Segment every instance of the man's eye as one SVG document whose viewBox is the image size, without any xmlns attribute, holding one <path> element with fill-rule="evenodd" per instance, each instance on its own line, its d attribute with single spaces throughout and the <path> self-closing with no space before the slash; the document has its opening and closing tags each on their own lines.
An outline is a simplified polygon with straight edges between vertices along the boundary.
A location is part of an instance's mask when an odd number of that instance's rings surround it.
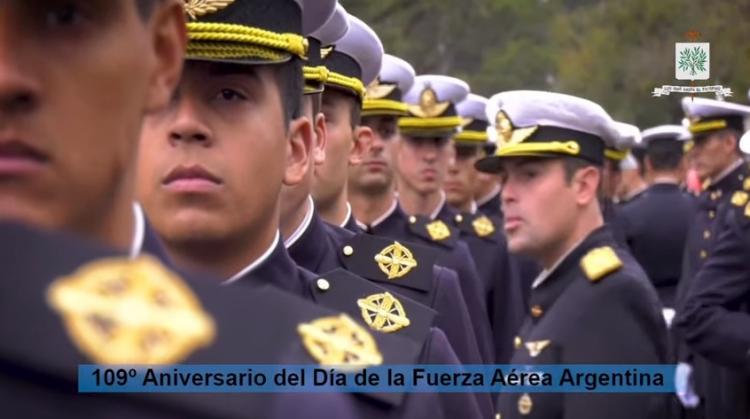
<svg viewBox="0 0 750 419">
<path fill-rule="evenodd" d="M 62 4 L 47 12 L 47 22 L 52 25 L 59 26 L 73 26 L 81 23 L 84 17 L 78 5 L 69 3 L 67 4 Z"/>
<path fill-rule="evenodd" d="M 219 94 L 218 97 L 224 100 L 229 101 L 243 100 L 246 99 L 243 95 L 234 90 L 230 89 L 222 89 Z"/>
</svg>

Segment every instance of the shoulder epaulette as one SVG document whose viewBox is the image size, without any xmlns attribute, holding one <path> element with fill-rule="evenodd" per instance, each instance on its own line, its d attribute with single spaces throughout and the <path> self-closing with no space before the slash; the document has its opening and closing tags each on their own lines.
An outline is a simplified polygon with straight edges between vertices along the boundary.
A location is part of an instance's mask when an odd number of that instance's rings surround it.
<svg viewBox="0 0 750 419">
<path fill-rule="evenodd" d="M 592 282 L 596 282 L 602 279 L 608 275 L 620 269 L 623 265 L 622 261 L 617 255 L 612 247 L 608 246 L 591 249 L 581 260 L 580 265 L 586 276 Z"/>
<path fill-rule="evenodd" d="M 437 259 L 437 251 L 428 247 L 405 242 L 396 241 L 382 237 L 364 234 L 357 234 L 344 242 L 340 250 L 340 258 L 347 270 L 367 279 L 379 282 L 392 284 L 425 292 L 430 292 L 433 282 L 433 267 Z"/>
<path fill-rule="evenodd" d="M 412 233 L 431 242 L 440 244 L 450 248 L 454 247 L 459 237 L 458 231 L 441 220 L 431 220 L 427 217 L 421 216 L 409 216 L 409 228 Z"/>
</svg>

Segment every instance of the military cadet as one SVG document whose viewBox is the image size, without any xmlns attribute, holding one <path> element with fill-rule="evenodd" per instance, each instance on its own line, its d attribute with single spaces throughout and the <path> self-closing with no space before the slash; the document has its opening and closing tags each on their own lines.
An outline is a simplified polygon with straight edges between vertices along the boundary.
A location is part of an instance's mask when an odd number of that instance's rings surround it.
<svg viewBox="0 0 750 419">
<path fill-rule="evenodd" d="M 178 1 L 165 2 L 123 0 L 111 3 L 101 2 L 68 4 L 48 3 L 40 4 L 17 1 L 2 2 L 4 53 L 0 91 L 3 133 L 0 142 L 3 163 L 0 174 L 0 217 L 14 219 L 47 228 L 67 230 L 137 255 L 143 236 L 141 211 L 133 206 L 134 184 L 134 160 L 137 147 L 137 137 L 143 117 L 166 103 L 179 76 L 184 48 L 183 14 Z M 90 164 L 94 155 L 98 164 Z M 105 135 L 110 141 L 100 141 Z"/>
<path fill-rule="evenodd" d="M 483 360 L 490 363 L 494 356 L 490 326 L 481 291 L 481 282 L 466 244 L 458 240 L 458 232 L 440 220 L 431 221 L 427 217 L 407 216 L 401 208 L 395 194 L 396 143 L 400 141 L 398 124 L 400 111 L 402 115 L 409 108 L 394 111 L 392 101 L 401 102 L 403 93 L 398 87 L 379 88 L 381 95 L 371 94 L 372 103 L 365 102 L 362 124 L 373 129 L 373 146 L 363 164 L 350 168 L 349 196 L 355 217 L 368 233 L 396 240 L 424 244 L 439 250 L 440 265 L 456 271 L 463 296 L 466 302 L 479 343 Z M 414 72 L 384 69 L 378 82 L 382 85 L 398 85 L 399 80 Z M 454 106 L 450 105 L 454 116 L 448 118 L 457 124 L 448 130 L 451 135 L 460 124 L 460 118 L 456 116 Z M 399 60 L 395 67 L 404 67 L 405 62 Z M 469 93 L 463 90 L 463 96 Z"/>
<path fill-rule="evenodd" d="M 477 169 L 502 173 L 502 205 L 505 216 L 504 226 L 510 250 L 530 255 L 541 263 L 544 270 L 534 282 L 531 297 L 531 309 L 515 341 L 516 350 L 511 360 L 512 364 L 665 364 L 667 357 L 666 327 L 660 313 L 658 298 L 648 279 L 631 255 L 619 247 L 603 220 L 598 199 L 605 144 L 613 145 L 618 135 L 608 114 L 598 105 L 585 99 L 549 92 L 519 91 L 506 94 L 500 109 L 512 128 L 511 140 L 499 143 L 496 155 L 477 161 Z M 650 394 L 536 394 L 500 393 L 497 410 L 503 419 L 519 417 L 560 418 L 664 418 L 663 396 Z"/>
<path fill-rule="evenodd" d="M 684 98 L 682 105 L 689 123 L 688 128 L 692 135 L 692 148 L 689 153 L 692 165 L 703 184 L 703 190 L 697 198 L 697 210 L 687 237 L 680 282 L 677 291 L 676 307 L 678 316 L 692 286 L 695 276 L 712 252 L 721 223 L 717 221 L 726 219 L 726 213 L 731 207 L 731 199 L 735 191 L 742 190 L 750 184 L 748 177 L 750 170 L 739 149 L 739 140 L 744 130 L 744 118 L 750 115 L 750 107 L 732 103 L 702 98 Z M 716 412 L 721 412 L 722 396 L 720 382 L 724 372 L 701 357 L 692 353 L 685 345 L 683 330 L 679 325 L 673 331 L 677 361 L 687 368 L 696 398 L 681 397 L 684 406 L 699 414 L 715 417 Z"/>
<path fill-rule="evenodd" d="M 620 163 L 621 179 L 616 191 L 615 197 L 617 204 L 621 205 L 639 198 L 647 188 L 648 184 L 644 178 L 645 172 L 643 165 L 635 155 L 635 148 L 627 154 L 624 160 Z"/>
<path fill-rule="evenodd" d="M 170 418 L 205 417 L 242 418 L 251 410 L 264 417 L 326 416 L 330 414 L 355 415 L 341 395 L 256 397 L 245 395 L 163 395 L 111 396 L 78 394 L 76 383 L 77 365 L 87 363 L 113 364 L 212 363 L 339 363 L 342 359 L 316 359 L 314 348 L 302 341 L 331 324 L 340 324 L 365 344 L 339 347 L 368 365 L 381 364 L 378 345 L 368 332 L 340 315 L 272 289 L 259 289 L 251 294 L 229 292 L 206 279 L 190 276 L 184 281 L 152 257 L 126 258 L 137 254 L 144 243 L 142 218 L 133 210 L 134 160 L 142 117 L 165 106 L 180 76 L 186 39 L 182 1 L 120 1 L 63 3 L 7 1 L 0 5 L 0 120 L 3 126 L 0 204 L 2 217 L 42 227 L 76 233 L 78 237 L 39 231 L 4 222 L 0 227 L 1 309 L 4 319 L 26 319 L 0 322 L 0 387 L 4 396 L 3 413 L 10 417 L 149 417 Z M 205 13 L 205 5 L 186 4 L 188 12 Z M 420 350 L 404 340 L 398 340 L 404 351 Z M 275 317 L 274 328 L 254 319 Z M 293 314 L 277 309 L 286 305 L 299 307 Z M 325 345 L 338 339 L 327 335 Z M 264 343 L 258 346 L 248 334 Z"/>
<path fill-rule="evenodd" d="M 452 143 L 454 158 L 450 160 L 444 187 L 447 203 L 452 207 L 443 210 L 437 217 L 460 229 L 460 237 L 468 244 L 480 275 L 484 283 L 485 299 L 493 330 L 495 353 L 495 362 L 500 364 L 508 361 L 512 352 L 512 339 L 520 325 L 525 309 L 522 296 L 521 285 L 508 253 L 506 240 L 501 227 L 503 222 L 499 217 L 486 215 L 477 210 L 477 204 L 473 197 L 475 183 L 479 173 L 474 166 L 477 160 L 484 157 L 488 140 L 488 124 L 486 115 L 487 99 L 470 93 L 467 98 L 456 105 L 456 112 L 464 121 L 463 129 L 453 137 Z"/>
<path fill-rule="evenodd" d="M 640 198 L 631 200 L 620 207 L 619 213 L 625 232 L 625 240 L 634 257 L 642 266 L 654 285 L 665 308 L 672 309 L 682 263 L 683 251 L 688 229 L 693 219 L 695 209 L 692 197 L 682 191 L 680 185 L 684 169 L 682 165 L 686 131 L 681 125 L 662 125 L 645 130 L 642 134 L 642 141 L 646 149 L 645 159 L 646 173 L 652 184 L 642 193 Z"/>
<path fill-rule="evenodd" d="M 199 14 L 188 23 L 189 41 L 186 67 L 174 99 L 168 108 L 146 120 L 139 164 L 139 191 L 144 206 L 170 253 L 182 263 L 215 273 L 240 292 L 263 285 L 270 285 L 329 307 L 343 301 L 325 298 L 334 280 L 318 277 L 296 265 L 287 252 L 279 232 L 279 195 L 282 185 L 293 187 L 304 181 L 311 162 L 309 154 L 315 147 L 310 121 L 301 113 L 303 82 L 301 59 L 308 51 L 301 33 L 302 21 L 300 3 L 296 1 L 244 0 Z M 442 415 L 446 406 L 440 404 L 437 394 L 407 394 L 397 393 L 354 395 L 359 416 L 370 417 L 389 415 L 399 417 Z M 377 334 L 377 339 L 382 364 L 415 364 L 423 352 L 426 359 L 441 359 L 449 363 L 459 362 L 451 353 L 435 355 L 429 352 L 450 348 L 445 341 L 433 346 L 393 334 Z M 339 271 L 336 284 L 371 285 L 363 280 Z M 331 331 L 346 332 L 343 324 L 330 323 Z M 332 5 L 303 2 L 306 7 L 328 7 Z M 226 38 L 235 39 L 231 45 L 224 43 Z M 345 335 L 347 343 L 357 335 Z M 357 307 L 354 300 L 346 307 Z"/>
<path fill-rule="evenodd" d="M 433 278 L 432 264 L 436 257 L 431 249 L 404 243 L 397 245 L 408 250 L 420 268 L 392 275 L 388 263 L 377 261 L 388 257 L 395 244 L 392 240 L 380 239 L 373 236 L 352 233 L 338 226 L 326 224 L 318 212 L 317 201 L 309 197 L 312 190 L 337 190 L 342 181 L 340 175 L 335 181 L 333 176 L 324 175 L 314 178 L 310 171 L 301 184 L 283 189 L 281 205 L 284 209 L 281 219 L 282 231 L 289 254 L 300 266 L 319 274 L 338 268 L 344 268 L 360 276 L 380 283 L 396 296 L 403 295 L 417 304 L 417 308 L 408 311 L 421 310 L 421 303 L 436 310 L 435 325 L 444 331 L 461 361 L 470 364 L 482 362 L 472 324 L 456 278 L 441 271 Z M 348 119 L 354 108 L 361 109 L 363 90 L 352 85 L 362 87 L 376 78 L 381 66 L 382 46 L 376 34 L 364 23 L 355 17 L 345 14 L 348 29 L 342 38 L 321 44 L 333 48 L 323 61 L 330 76 L 324 81 L 324 104 L 322 108 L 326 115 L 325 144 L 326 157 L 319 167 L 323 173 L 333 172 L 331 167 L 345 167 L 352 158 L 346 151 L 351 149 L 352 123 Z M 335 278 L 325 274 L 329 284 L 325 292 L 327 299 L 333 299 L 336 289 Z M 343 201 L 335 200 L 345 211 L 347 193 L 345 188 Z M 336 33 L 340 31 L 324 26 L 319 32 Z M 339 81 L 349 79 L 352 84 L 344 85 Z M 355 303 L 357 298 L 347 299 L 345 294 L 342 299 Z M 333 18 L 330 24 L 336 25 L 341 20 Z M 379 286 L 373 284 L 366 288 L 376 290 Z M 337 13 L 347 13 L 340 6 Z M 340 149 L 329 153 L 330 148 Z M 354 304 L 357 313 L 362 311 Z M 346 289 L 357 290 L 350 285 Z M 379 294 L 371 290 L 370 295 Z"/>
<path fill-rule="evenodd" d="M 445 342 L 444 330 L 450 345 L 441 352 L 452 352 L 454 347 L 460 360 L 470 364 L 482 362 L 467 310 L 456 277 L 441 275 L 432 278 L 433 250 L 408 245 L 412 260 L 391 260 L 402 244 L 361 233 L 357 234 L 338 226 L 327 224 L 318 213 L 315 200 L 310 197 L 314 180 L 318 189 L 336 189 L 324 183 L 333 180 L 327 176 L 314 178 L 311 170 L 299 185 L 286 187 L 281 196 L 282 215 L 281 219 L 282 231 L 289 254 L 301 266 L 323 276 L 313 293 L 317 302 L 341 310 L 363 320 L 373 330 L 407 336 L 422 345 L 433 346 Z M 330 147 L 346 150 L 352 145 L 351 135 L 340 135 L 352 130 L 348 119 L 353 107 L 361 108 L 363 91 L 353 85 L 364 86 L 376 77 L 380 69 L 383 50 L 378 37 L 368 26 L 339 7 L 336 13 L 344 13 L 345 19 L 334 18 L 316 33 L 322 45 L 332 48 L 323 61 L 329 76 L 323 81 L 323 94 L 330 94 L 322 108 L 334 127 L 329 131 L 327 125 L 321 133 L 325 138 L 325 151 Z M 472 411 L 473 406 L 465 407 L 467 397 L 481 403 L 483 417 L 492 414 L 491 400 L 487 395 L 449 394 L 440 394 L 441 402 L 450 416 Z M 333 167 L 349 164 L 351 155 L 338 150 L 326 155 L 320 166 Z M 341 33 L 328 25 L 337 25 L 343 22 L 349 27 L 344 36 L 337 40 L 326 39 L 318 33 Z M 445 364 L 451 360 L 421 357 L 420 363 Z M 398 272 L 393 268 L 401 263 L 408 264 Z M 340 81 L 346 79 L 360 82 L 344 85 Z M 346 269 L 349 273 L 329 270 Z M 430 330 L 433 325 L 441 330 Z M 320 94 L 312 92 L 305 97 Z"/>
<path fill-rule="evenodd" d="M 707 359 L 718 373 L 712 374 L 711 391 L 706 399 L 706 418 L 750 418 L 750 336 L 747 332 L 750 328 L 750 236 L 750 206 L 748 188 L 734 192 L 731 201 L 731 206 L 719 231 L 713 251 L 696 275 L 692 285 L 685 298 L 682 310 L 674 322 L 684 333 L 685 339 L 690 348 Z M 721 400 L 709 398 L 721 395 Z"/>
<path fill-rule="evenodd" d="M 615 122 L 615 127 L 619 134 L 616 142 L 605 149 L 605 157 L 603 170 L 602 189 L 602 209 L 605 223 L 609 226 L 618 241 L 625 246 L 624 227 L 620 218 L 620 209 L 616 204 L 618 186 L 622 183 L 622 176 L 621 165 L 627 156 L 631 148 L 636 144 L 640 131 L 636 126 L 620 122 Z"/>
</svg>

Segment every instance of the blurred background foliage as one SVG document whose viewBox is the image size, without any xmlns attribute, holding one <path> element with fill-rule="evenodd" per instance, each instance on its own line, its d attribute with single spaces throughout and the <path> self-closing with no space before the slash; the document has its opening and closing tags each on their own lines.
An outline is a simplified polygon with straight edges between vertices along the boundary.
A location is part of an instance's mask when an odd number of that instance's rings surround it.
<svg viewBox="0 0 750 419">
<path fill-rule="evenodd" d="M 700 33 L 699 42 L 710 42 L 710 80 L 695 83 L 699 85 L 719 84 L 732 88 L 735 96 L 726 100 L 747 103 L 750 84 L 750 1 L 744 0 L 465 0 L 340 0 L 347 10 L 370 24 L 380 36 L 387 52 L 406 59 L 422 74 L 435 73 L 456 76 L 469 82 L 473 92 L 487 96 L 504 90 L 541 89 L 578 95 L 599 102 L 618 120 L 635 124 L 642 128 L 665 123 L 679 123 L 682 116 L 679 104 L 680 95 L 656 98 L 651 96 L 652 89 L 664 85 L 684 85 L 690 82 L 674 80 L 675 42 L 687 42 L 686 33 L 692 30 Z"/>
</svg>

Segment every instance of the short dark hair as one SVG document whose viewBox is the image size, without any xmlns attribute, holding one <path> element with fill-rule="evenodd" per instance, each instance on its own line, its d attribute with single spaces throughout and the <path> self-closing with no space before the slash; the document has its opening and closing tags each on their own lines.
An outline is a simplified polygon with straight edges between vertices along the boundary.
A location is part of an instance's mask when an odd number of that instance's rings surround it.
<svg viewBox="0 0 750 419">
<path fill-rule="evenodd" d="M 302 110 L 302 97 L 304 84 L 301 59 L 294 58 L 286 62 L 279 64 L 270 64 L 269 67 L 272 66 L 272 70 L 279 88 L 284 113 L 285 123 L 288 124 L 291 120 L 300 117 Z"/>
<path fill-rule="evenodd" d="M 586 167 L 591 166 L 601 169 L 601 167 L 591 162 L 581 158 L 575 157 L 566 157 L 568 156 L 560 158 L 562 159 L 566 182 L 570 183 L 572 181 L 573 177 L 577 171 Z"/>
<path fill-rule="evenodd" d="M 357 97 L 350 93 L 338 88 L 327 86 L 323 94 L 323 103 L 326 103 L 326 97 L 330 101 L 341 100 L 345 100 L 350 109 L 350 124 L 353 130 L 354 129 L 361 124 L 361 103 Z"/>
<path fill-rule="evenodd" d="M 653 169 L 657 171 L 674 170 L 680 166 L 683 156 L 683 146 L 682 142 L 669 139 L 658 139 L 649 143 L 646 151 L 646 155 Z"/>
<path fill-rule="evenodd" d="M 157 3 L 161 2 L 161 0 L 135 0 L 136 4 L 137 11 L 139 15 L 144 21 L 151 17 L 152 14 Z"/>
</svg>

